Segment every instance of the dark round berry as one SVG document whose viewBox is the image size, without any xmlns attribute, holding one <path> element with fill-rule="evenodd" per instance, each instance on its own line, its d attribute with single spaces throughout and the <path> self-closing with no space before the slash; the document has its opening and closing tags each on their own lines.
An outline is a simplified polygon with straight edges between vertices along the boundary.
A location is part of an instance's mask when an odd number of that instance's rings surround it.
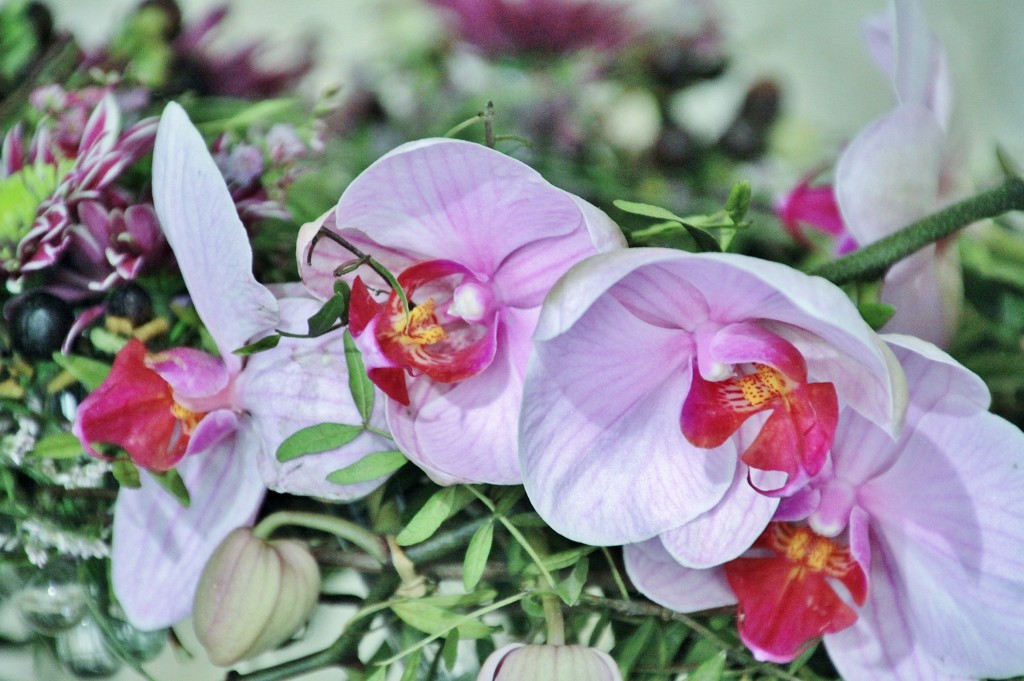
<svg viewBox="0 0 1024 681">
<path fill-rule="evenodd" d="M 700 158 L 701 152 L 700 146 L 691 134 L 677 125 L 670 123 L 662 128 L 652 150 L 655 162 L 661 167 L 667 169 L 681 170 L 693 165 Z"/>
<path fill-rule="evenodd" d="M 127 318 L 134 327 L 153 319 L 153 308 L 151 296 L 138 284 L 130 283 L 115 290 L 108 296 L 107 309 L 108 315 Z"/>
<path fill-rule="evenodd" d="M 700 45 L 692 40 L 672 40 L 663 42 L 655 47 L 648 57 L 648 68 L 658 84 L 670 89 L 680 89 L 698 81 L 716 78 L 725 71 L 727 64 L 725 57 L 716 49 L 710 49 Z"/>
<path fill-rule="evenodd" d="M 43 360 L 50 359 L 53 353 L 60 349 L 74 322 L 74 317 L 71 307 L 57 296 L 41 291 L 33 291 L 14 303 L 11 320 L 12 344 L 15 350 L 28 360 Z"/>
<path fill-rule="evenodd" d="M 781 91 L 778 85 L 770 80 L 761 80 L 752 85 L 748 91 L 737 118 L 746 119 L 752 126 L 767 130 L 779 116 L 781 105 Z"/>
</svg>

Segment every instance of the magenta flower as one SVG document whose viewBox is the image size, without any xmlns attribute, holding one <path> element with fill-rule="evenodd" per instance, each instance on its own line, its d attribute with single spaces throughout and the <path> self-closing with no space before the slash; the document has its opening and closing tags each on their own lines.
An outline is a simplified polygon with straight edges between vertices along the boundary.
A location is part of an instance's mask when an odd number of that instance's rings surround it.
<svg viewBox="0 0 1024 681">
<path fill-rule="evenodd" d="M 524 392 L 519 446 L 525 486 L 536 510 L 555 530 L 576 541 L 597 545 L 633 542 L 659 535 L 681 563 L 708 566 L 740 554 L 760 533 L 775 511 L 778 496 L 792 494 L 822 469 L 835 430 L 838 404 L 848 404 L 890 432 L 898 429 L 904 405 L 902 379 L 889 350 L 864 323 L 843 292 L 827 282 L 774 263 L 730 254 L 694 254 L 655 248 L 636 249 L 594 257 L 571 270 L 548 296 L 538 324 Z"/>
<path fill-rule="evenodd" d="M 627 5 L 597 0 L 431 0 L 432 4 L 448 11 L 460 38 L 492 56 L 532 53 L 555 55 L 567 55 L 584 49 L 613 50 L 623 45 L 631 37 L 632 29 L 625 15 Z"/>
<path fill-rule="evenodd" d="M 890 30 L 888 17 L 874 17 L 868 22 L 867 39 L 873 57 L 892 79 L 898 107 L 868 126 L 849 144 L 836 165 L 835 186 L 808 187 L 806 180 L 780 201 L 776 211 L 784 225 L 793 232 L 802 223 L 837 237 L 837 254 L 872 243 L 962 197 L 965 192 L 963 169 L 950 138 L 951 87 L 945 53 L 928 28 L 918 0 L 893 0 L 895 26 Z M 930 246 L 894 266 L 886 275 L 881 300 L 894 306 L 897 312 L 883 330 L 911 334 L 944 346 L 958 321 L 961 290 L 958 259 L 950 241 Z"/>
<path fill-rule="evenodd" d="M 197 311 L 219 350 L 219 358 L 189 347 L 147 354 L 138 342 L 128 343 L 117 357 L 109 379 L 81 403 L 73 428 L 90 452 L 97 441 L 120 445 L 141 466 L 158 471 L 173 467 L 182 475 L 192 502 L 185 508 L 145 473 L 141 489 L 121 489 L 114 510 L 112 576 L 115 592 L 132 623 L 144 629 L 166 626 L 187 616 L 204 562 L 229 531 L 252 520 L 267 489 L 339 500 L 354 499 L 374 489 L 382 480 L 345 486 L 327 482 L 326 474 L 355 462 L 367 453 L 388 448 L 386 439 L 366 433 L 343 448 L 279 463 L 274 456 L 281 441 L 301 428 L 338 419 L 357 424 L 361 420 L 347 387 L 343 337 L 338 331 L 313 340 L 287 339 L 276 348 L 243 360 L 231 351 L 277 327 L 301 330 L 320 303 L 287 287 L 279 298 L 252 278 L 252 251 L 227 188 L 199 133 L 179 106 L 171 103 L 161 119 L 154 156 L 154 197 L 156 209 Z"/>
<path fill-rule="evenodd" d="M 1024 654 L 1018 644 L 1024 632 L 1024 436 L 1018 428 L 986 411 L 990 395 L 982 381 L 935 347 L 911 337 L 887 337 L 906 373 L 910 395 L 905 427 L 897 440 L 851 409 L 844 409 L 831 453 L 831 465 L 799 496 L 783 501 L 773 522 L 747 555 L 711 570 L 692 570 L 681 565 L 659 539 L 625 547 L 626 567 L 635 585 L 651 599 L 683 612 L 739 603 L 739 634 L 759 659 L 789 662 L 820 636 L 842 677 L 848 681 L 1001 678 L 1024 672 Z"/>
<path fill-rule="evenodd" d="M 333 212 L 300 231 L 298 250 L 303 281 L 319 296 L 331 295 L 336 266 L 353 260 L 353 254 L 326 239 L 316 245 L 311 266 L 305 265 L 310 241 L 323 224 L 397 274 L 413 305 L 407 318 L 395 293 L 383 297 L 388 285 L 368 268 L 361 268 L 353 289 L 349 323 L 372 380 L 388 394 L 387 415 L 389 427 L 400 449 L 440 484 L 466 481 L 511 484 L 521 480 L 517 459 L 517 422 L 530 340 L 543 299 L 551 285 L 573 264 L 594 253 L 624 246 L 618 227 L 597 208 L 551 185 L 522 163 L 481 145 L 449 140 L 430 140 L 403 145 L 379 160 L 350 184 Z"/>
<path fill-rule="evenodd" d="M 80 130 L 74 125 L 61 129 L 69 120 L 58 119 L 57 123 L 42 122 L 30 142 L 24 140 L 20 124 L 13 127 L 4 138 L 0 167 L 2 190 L 19 209 L 7 212 L 0 222 L 0 266 L 15 289 L 24 275 L 53 266 L 73 242 L 71 227 L 78 221 L 78 207 L 82 201 L 125 202 L 113 184 L 124 170 L 150 151 L 157 125 L 155 119 L 144 119 L 122 133 L 120 110 L 111 94 L 105 93 Z M 79 130 L 77 147 L 68 152 L 70 130 Z M 68 115 L 74 119 L 82 107 L 69 108 Z"/>
</svg>

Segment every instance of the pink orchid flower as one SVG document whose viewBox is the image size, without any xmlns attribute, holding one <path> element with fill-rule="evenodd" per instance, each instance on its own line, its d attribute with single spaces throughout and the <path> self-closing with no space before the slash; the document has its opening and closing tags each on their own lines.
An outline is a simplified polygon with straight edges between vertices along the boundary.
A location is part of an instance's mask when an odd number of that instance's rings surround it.
<svg viewBox="0 0 1024 681">
<path fill-rule="evenodd" d="M 898 430 L 904 405 L 902 378 L 891 353 L 863 321 L 847 297 L 835 285 L 775 263 L 732 254 L 695 254 L 647 247 L 597 256 L 573 268 L 548 295 L 536 332 L 524 393 L 519 446 L 526 490 L 539 514 L 557 531 L 574 540 L 594 545 L 633 542 L 659 535 L 683 564 L 709 566 L 740 554 L 753 542 L 773 515 L 780 496 L 791 494 L 822 468 L 835 431 L 838 403 L 848 404 L 888 430 Z"/>
<path fill-rule="evenodd" d="M 361 268 L 353 286 L 350 316 L 351 331 L 373 381 L 389 396 L 386 419 L 398 447 L 440 485 L 458 482 L 517 483 L 522 479 L 517 461 L 517 424 L 530 341 L 545 293 L 570 266 L 588 256 L 625 245 L 619 229 L 604 213 L 576 197 L 551 185 L 523 163 L 481 145 L 451 140 L 428 140 L 405 145 L 384 156 L 351 183 L 332 212 L 300 230 L 298 254 L 303 281 L 320 297 L 332 294 L 336 266 L 353 261 L 354 255 L 328 239 L 317 242 L 308 265 L 311 241 L 321 227 L 327 227 L 393 272 L 410 300 L 408 315 L 395 292 L 369 268 Z"/>
<path fill-rule="evenodd" d="M 799 496 L 783 501 L 774 520 L 746 555 L 715 569 L 695 570 L 682 566 L 658 538 L 625 547 L 626 568 L 637 589 L 661 604 L 686 613 L 739 602 L 739 634 L 758 659 L 790 662 L 820 636 L 842 677 L 850 681 L 1002 678 L 1024 672 L 1024 551 L 1024 436 L 1018 428 L 987 411 L 989 393 L 981 380 L 934 346 L 907 336 L 886 337 L 906 372 L 910 395 L 905 427 L 896 439 L 851 409 L 843 409 L 829 465 Z"/>
<path fill-rule="evenodd" d="M 836 165 L 834 186 L 809 186 L 807 179 L 779 202 L 775 211 L 790 232 L 805 224 L 838 237 L 837 254 L 874 242 L 960 199 L 966 192 L 963 165 L 949 133 L 952 104 L 950 75 L 944 51 L 928 27 L 919 0 L 893 0 L 893 20 L 883 15 L 874 17 L 867 22 L 867 43 L 876 62 L 892 79 L 897 107 L 865 128 L 850 142 Z M 957 323 L 962 292 L 957 255 L 949 240 L 926 248 L 894 266 L 885 277 L 881 300 L 894 306 L 897 312 L 883 330 L 914 335 L 945 346 Z"/>
<path fill-rule="evenodd" d="M 274 456 L 281 441 L 299 429 L 328 421 L 361 422 L 348 390 L 342 332 L 336 331 L 314 340 L 285 339 L 275 348 L 244 360 L 231 352 L 276 327 L 301 330 L 320 303 L 286 286 L 279 298 L 252 277 L 252 250 L 228 189 L 200 135 L 177 103 L 166 107 L 157 132 L 153 169 L 155 207 L 195 307 L 217 347 L 219 357 L 187 347 L 147 354 L 141 343 L 132 341 L 118 354 L 108 380 L 80 404 L 73 430 L 90 452 L 96 453 L 93 442 L 109 442 L 121 446 L 140 466 L 157 471 L 174 468 L 184 480 L 191 502 L 184 507 L 145 472 L 139 489 L 121 488 L 114 508 L 112 577 L 115 593 L 133 624 L 144 629 L 164 627 L 188 616 L 198 578 L 207 558 L 228 532 L 251 521 L 268 489 L 346 501 L 373 490 L 382 480 L 343 486 L 326 481 L 327 473 L 349 465 L 371 451 L 389 449 L 385 439 L 365 432 L 344 448 L 279 463 Z M 373 419 L 380 426 L 382 412 Z"/>
</svg>

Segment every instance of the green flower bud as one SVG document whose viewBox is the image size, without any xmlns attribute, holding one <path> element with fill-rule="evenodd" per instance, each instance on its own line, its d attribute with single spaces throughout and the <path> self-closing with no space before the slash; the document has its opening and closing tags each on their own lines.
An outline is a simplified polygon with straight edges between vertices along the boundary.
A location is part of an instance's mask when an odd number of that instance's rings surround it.
<svg viewBox="0 0 1024 681">
<path fill-rule="evenodd" d="M 292 636 L 305 621 L 319 600 L 320 572 L 315 560 L 302 543 L 289 540 L 265 541 L 253 535 L 252 528 L 237 528 L 225 538 L 208 561 L 200 578 L 193 607 L 193 624 L 198 638 L 214 664 L 224 666 L 275 648 Z"/>
<path fill-rule="evenodd" d="M 515 643 L 499 648 L 486 659 L 476 681 L 533 681 L 537 679 L 548 681 L 622 681 L 622 676 L 614 660 L 607 654 L 592 648 L 576 645 L 526 645 Z"/>
</svg>

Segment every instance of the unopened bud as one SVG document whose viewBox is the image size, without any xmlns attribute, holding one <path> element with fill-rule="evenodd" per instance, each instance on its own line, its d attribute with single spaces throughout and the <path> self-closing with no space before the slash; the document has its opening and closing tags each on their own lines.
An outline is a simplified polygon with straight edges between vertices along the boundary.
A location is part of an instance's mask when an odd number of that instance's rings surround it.
<svg viewBox="0 0 1024 681">
<path fill-rule="evenodd" d="M 602 651 L 578 645 L 525 645 L 517 643 L 499 648 L 486 659 L 476 681 L 533 681 L 537 679 L 548 681 L 622 681 L 622 675 L 613 659 Z"/>
<path fill-rule="evenodd" d="M 206 564 L 197 588 L 193 611 L 193 623 L 198 638 L 214 664 L 228 666 L 238 661 L 275 648 L 292 636 L 305 621 L 319 600 L 320 574 L 316 561 L 301 543 L 289 540 L 265 541 L 253 535 L 252 528 L 237 528 L 224 539 Z"/>
</svg>

